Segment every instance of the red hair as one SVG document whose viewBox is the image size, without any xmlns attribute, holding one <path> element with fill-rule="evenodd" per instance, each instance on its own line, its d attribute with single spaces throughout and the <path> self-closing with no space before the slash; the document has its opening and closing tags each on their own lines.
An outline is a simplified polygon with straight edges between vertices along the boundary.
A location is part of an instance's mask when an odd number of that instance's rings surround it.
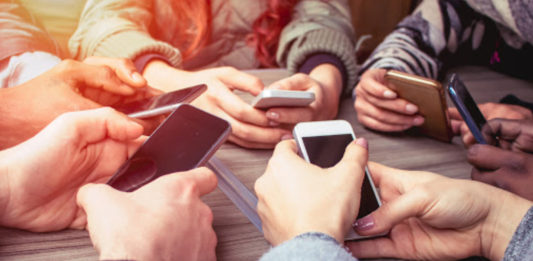
<svg viewBox="0 0 533 261">
<path fill-rule="evenodd" d="M 249 44 L 253 46 L 257 58 L 263 67 L 276 67 L 277 65 L 275 58 L 280 36 L 283 29 L 291 20 L 294 7 L 299 0 L 263 0 L 268 2 L 268 9 L 257 18 L 253 24 L 253 31 L 250 35 Z M 211 8 L 211 0 L 170 0 L 173 9 L 175 14 L 181 14 L 175 16 L 177 23 L 183 26 L 179 30 L 183 35 L 179 44 L 181 46 L 188 46 L 181 52 L 185 59 L 194 56 L 208 41 L 212 29 Z M 186 32 L 190 30 L 191 23 L 195 29 L 194 35 L 189 38 Z"/>
</svg>

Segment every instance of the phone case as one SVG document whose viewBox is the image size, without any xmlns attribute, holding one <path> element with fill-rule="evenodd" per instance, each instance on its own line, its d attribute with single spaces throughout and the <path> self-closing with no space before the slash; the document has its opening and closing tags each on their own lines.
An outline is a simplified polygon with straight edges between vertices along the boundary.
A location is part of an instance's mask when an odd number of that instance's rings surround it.
<svg viewBox="0 0 533 261">
<path fill-rule="evenodd" d="M 304 107 L 309 105 L 315 100 L 315 96 L 313 92 L 303 91 L 274 90 L 264 90 L 252 101 L 251 105 L 258 109 L 266 109 L 274 107 Z"/>
<path fill-rule="evenodd" d="M 430 137 L 446 142 L 450 142 L 453 136 L 449 122 L 445 97 L 443 87 L 439 82 L 429 79 L 393 70 L 387 72 L 386 79 L 389 84 L 388 86 L 397 93 L 399 97 L 404 99 L 418 106 L 419 110 L 419 114 L 425 118 L 424 124 L 419 127 L 421 133 Z"/>
</svg>

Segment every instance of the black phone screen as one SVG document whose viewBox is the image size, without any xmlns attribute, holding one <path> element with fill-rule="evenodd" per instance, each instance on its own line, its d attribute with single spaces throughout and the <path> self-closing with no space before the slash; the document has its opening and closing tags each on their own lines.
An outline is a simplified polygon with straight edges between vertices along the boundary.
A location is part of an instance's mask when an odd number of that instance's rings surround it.
<svg viewBox="0 0 533 261">
<path fill-rule="evenodd" d="M 474 122 L 480 131 L 487 121 L 483 115 L 462 81 L 457 76 L 453 77 L 452 88 L 451 90 L 455 92 L 455 94 L 462 102 L 468 112 L 474 121 Z"/>
<path fill-rule="evenodd" d="M 126 103 L 116 106 L 116 110 L 117 110 L 125 114 L 129 114 L 137 112 L 150 110 L 167 106 L 173 105 L 178 103 L 187 102 L 194 98 L 201 93 L 207 88 L 204 84 L 195 86 L 166 93 L 152 97 Z"/>
<path fill-rule="evenodd" d="M 149 182 L 163 175 L 177 172 L 190 170 L 199 166 L 207 161 L 209 156 L 224 142 L 230 128 L 229 123 L 224 120 L 195 108 L 189 105 L 184 104 L 179 106 L 160 126 L 133 155 L 117 172 L 110 180 L 108 184 L 117 189 L 124 191 L 132 191 Z"/>
<path fill-rule="evenodd" d="M 321 136 L 307 137 L 302 138 L 308 156 L 311 163 L 323 168 L 328 168 L 337 164 L 342 158 L 346 148 L 353 139 L 351 134 L 344 134 L 340 135 Z M 357 218 L 361 218 L 369 214 L 378 208 L 379 204 L 369 180 L 370 176 L 368 172 L 365 169 L 365 175 L 362 186 L 362 192 L 359 213 Z"/>
</svg>

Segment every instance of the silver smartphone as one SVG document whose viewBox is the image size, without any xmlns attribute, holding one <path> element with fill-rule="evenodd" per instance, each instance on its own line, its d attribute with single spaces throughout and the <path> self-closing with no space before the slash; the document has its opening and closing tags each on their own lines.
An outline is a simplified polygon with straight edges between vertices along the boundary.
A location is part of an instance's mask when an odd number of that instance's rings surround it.
<svg viewBox="0 0 533 261">
<path fill-rule="evenodd" d="M 315 95 L 313 92 L 303 91 L 276 90 L 271 89 L 267 89 L 262 91 L 252 102 L 252 106 L 258 109 L 267 109 L 273 107 L 303 107 L 307 106 L 312 103 L 315 99 Z"/>
<path fill-rule="evenodd" d="M 204 84 L 194 86 L 178 90 L 152 97 L 122 104 L 114 107 L 115 109 L 133 118 L 147 118 L 169 113 L 182 103 L 189 103 L 195 99 L 207 90 L 207 86 Z"/>
<path fill-rule="evenodd" d="M 342 158 L 347 147 L 355 138 L 352 127 L 347 121 L 341 120 L 335 120 L 331 121 L 322 121 L 298 123 L 293 130 L 293 135 L 298 145 L 299 151 L 302 157 L 308 162 L 323 168 L 328 168 L 337 164 Z M 367 168 L 365 168 L 365 175 L 362 186 L 361 192 L 362 192 L 359 212 L 357 218 L 361 218 L 369 214 L 381 206 L 381 200 L 372 180 L 371 176 Z M 346 232 L 345 240 L 352 240 L 366 238 L 355 233 L 353 228 Z"/>
<path fill-rule="evenodd" d="M 136 152 L 118 170 L 107 183 L 111 186 L 122 191 L 133 191 L 163 175 L 190 170 L 205 165 L 210 158 L 227 139 L 231 131 L 230 124 L 224 120 L 187 104 L 180 104 L 175 110 L 154 132 Z"/>
</svg>

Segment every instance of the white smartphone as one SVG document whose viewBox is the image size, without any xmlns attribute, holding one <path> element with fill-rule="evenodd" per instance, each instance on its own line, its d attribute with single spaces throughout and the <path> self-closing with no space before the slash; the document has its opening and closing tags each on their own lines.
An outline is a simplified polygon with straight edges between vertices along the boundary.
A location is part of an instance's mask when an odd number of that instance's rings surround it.
<svg viewBox="0 0 533 261">
<path fill-rule="evenodd" d="M 312 92 L 304 91 L 300 91 L 278 90 L 267 89 L 262 91 L 251 103 L 253 107 L 260 109 L 267 109 L 273 107 L 303 107 L 307 106 L 312 103 L 315 99 L 315 94 Z"/>
<path fill-rule="evenodd" d="M 293 135 L 298 145 L 300 154 L 306 161 L 323 168 L 328 168 L 334 166 L 343 158 L 346 147 L 355 139 L 355 136 L 352 127 L 347 121 L 341 120 L 334 120 L 330 121 L 322 121 L 298 123 L 293 130 Z M 372 180 L 371 176 L 367 168 L 365 168 L 365 175 L 362 186 L 362 192 L 359 212 L 357 219 L 361 218 L 369 214 L 381 206 L 381 200 Z M 352 240 L 366 238 L 357 234 L 351 228 L 346 234 L 345 240 Z"/>
</svg>

